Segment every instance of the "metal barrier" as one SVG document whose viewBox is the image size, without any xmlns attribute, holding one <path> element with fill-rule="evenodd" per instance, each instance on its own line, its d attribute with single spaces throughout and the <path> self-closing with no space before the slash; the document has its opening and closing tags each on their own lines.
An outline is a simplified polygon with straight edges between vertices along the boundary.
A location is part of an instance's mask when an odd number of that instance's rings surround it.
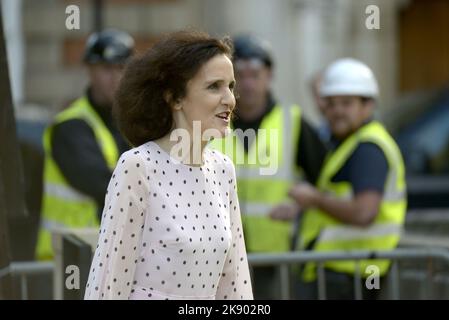
<svg viewBox="0 0 449 320">
<path fill-rule="evenodd" d="M 20 296 L 22 300 L 28 300 L 28 276 L 35 275 L 52 274 L 54 270 L 54 266 L 53 262 L 41 262 L 31 261 L 29 262 L 14 262 L 12 263 L 0 273 L 0 278 L 8 274 L 14 277 L 19 277 L 20 285 Z"/>
<path fill-rule="evenodd" d="M 281 299 L 290 299 L 290 266 L 310 262 L 317 262 L 317 270 L 318 296 L 320 300 L 326 298 L 325 275 L 324 265 L 326 261 L 341 260 L 354 260 L 358 261 L 368 259 L 388 259 L 392 261 L 391 268 L 389 272 L 390 290 L 390 298 L 396 300 L 400 298 L 399 287 L 399 261 L 404 260 L 419 260 L 427 262 L 427 273 L 426 290 L 427 294 L 431 294 L 434 279 L 438 276 L 435 272 L 436 261 L 441 261 L 446 266 L 449 274 L 449 250 L 443 249 L 431 248 L 408 249 L 398 249 L 391 251 L 361 251 L 339 252 L 292 252 L 281 254 L 248 254 L 248 260 L 251 267 L 264 266 L 279 266 L 281 286 Z M 28 286 L 27 277 L 31 275 L 46 274 L 54 273 L 54 262 L 14 262 L 7 268 L 1 270 L 0 277 L 9 274 L 15 277 L 20 277 L 20 281 L 21 299 L 28 300 Z M 361 299 L 362 295 L 361 280 L 361 276 L 359 272 L 354 275 L 354 287 L 356 299 Z"/>
<path fill-rule="evenodd" d="M 325 270 L 324 265 L 326 261 L 345 260 L 353 260 L 358 261 L 368 259 L 388 259 L 392 261 L 391 268 L 389 272 L 390 290 L 390 298 L 396 300 L 400 298 L 399 289 L 399 261 L 404 260 L 425 260 L 427 263 L 427 291 L 429 296 L 432 291 L 432 286 L 434 275 L 435 260 L 441 260 L 446 266 L 449 272 L 449 251 L 445 249 L 422 248 L 416 249 L 398 249 L 390 251 L 371 251 L 319 252 L 292 252 L 281 254 L 248 254 L 248 260 L 251 267 L 264 266 L 278 266 L 280 274 L 281 288 L 281 299 L 290 299 L 290 289 L 289 266 L 297 264 L 304 264 L 308 262 L 317 262 L 317 273 L 318 295 L 319 299 L 326 299 L 325 274 Z M 361 299 L 362 295 L 361 278 L 360 272 L 356 272 L 354 276 L 354 281 L 355 299 Z"/>
<path fill-rule="evenodd" d="M 63 250 L 62 269 L 65 271 L 67 267 L 71 265 L 77 267 L 79 271 L 79 289 L 69 289 L 65 283 L 66 272 L 61 272 L 54 275 L 61 277 L 60 282 L 65 288 L 60 288 L 62 292 L 62 299 L 82 300 L 83 299 L 90 269 L 92 258 L 92 249 L 90 245 L 72 234 L 63 235 L 62 242 L 63 240 Z"/>
<path fill-rule="evenodd" d="M 20 299 L 27 300 L 29 296 L 29 276 L 38 275 L 45 276 L 43 275 L 51 276 L 53 284 L 53 299 L 82 299 L 84 295 L 84 287 L 87 281 L 89 271 L 92 257 L 92 248 L 98 235 L 98 229 L 75 230 L 67 229 L 59 229 L 53 233 L 53 247 L 55 255 L 54 260 L 50 262 L 31 261 L 21 262 L 13 262 L 7 267 L 0 269 L 0 278 L 8 275 L 19 279 L 20 295 Z M 80 279 L 79 280 L 80 288 L 68 290 L 65 283 L 66 267 L 72 265 L 78 267 Z"/>
</svg>

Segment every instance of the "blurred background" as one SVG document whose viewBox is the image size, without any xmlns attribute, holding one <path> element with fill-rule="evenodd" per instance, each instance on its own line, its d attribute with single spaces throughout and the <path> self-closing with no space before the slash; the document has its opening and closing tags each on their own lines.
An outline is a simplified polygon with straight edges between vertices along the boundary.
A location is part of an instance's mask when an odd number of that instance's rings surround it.
<svg viewBox="0 0 449 320">
<path fill-rule="evenodd" d="M 114 27 L 128 32 L 136 39 L 137 52 L 143 52 L 164 33 L 186 28 L 200 29 L 215 35 L 232 35 L 249 32 L 265 39 L 271 44 L 275 62 L 273 93 L 282 104 L 298 103 L 303 109 L 306 117 L 317 126 L 321 121 L 310 87 L 310 80 L 330 62 L 337 58 L 349 56 L 362 60 L 372 68 L 380 85 L 380 97 L 377 115 L 388 127 L 399 144 L 405 158 L 408 175 L 409 209 L 406 228 L 411 242 L 433 246 L 448 246 L 449 233 L 449 0 L 120 0 L 1 0 L 2 14 L 13 115 L 2 110 L 0 145 L 3 160 L 1 176 L 4 184 L 0 193 L 0 201 L 22 200 L 22 204 L 1 207 L 8 215 L 8 234 L 1 230 L 3 239 L 0 268 L 8 261 L 32 260 L 40 211 L 42 186 L 42 134 L 45 127 L 56 113 L 63 109 L 84 92 L 88 81 L 81 62 L 86 39 L 91 32 L 108 27 Z M 80 10 L 80 30 L 68 30 L 65 25 L 68 5 L 77 5 Z M 376 5 L 380 11 L 380 28 L 371 30 L 366 27 L 368 5 Z M 2 95 L 7 96 L 6 88 L 2 80 Z M 15 182 L 7 181 L 12 174 Z M 3 64 L 1 72 L 7 76 Z M 7 245 L 11 249 L 7 255 Z"/>
<path fill-rule="evenodd" d="M 449 32 L 449 0 L 380 0 L 376 1 L 334 0 L 242 0 L 127 0 L 78 1 L 70 0 L 2 0 L 11 82 L 16 116 L 19 120 L 46 121 L 79 95 L 86 86 L 86 76 L 80 62 L 86 38 L 95 28 L 113 27 L 125 30 L 135 37 L 138 51 L 143 52 L 163 33 L 190 27 L 200 29 L 216 35 L 232 35 L 248 32 L 261 36 L 271 44 L 276 63 L 274 88 L 277 98 L 286 104 L 299 103 L 310 120 L 319 123 L 319 114 L 315 108 L 309 86 L 310 79 L 331 61 L 342 56 L 351 56 L 366 62 L 374 71 L 380 85 L 379 113 L 397 136 L 406 153 L 409 165 L 409 172 L 418 173 L 441 174 L 449 171 L 447 156 L 449 136 L 446 89 L 449 76 L 449 43 L 447 39 Z M 65 9 L 72 3 L 80 8 L 80 30 L 67 30 Z M 367 30 L 365 23 L 369 15 L 365 11 L 370 4 L 376 4 L 380 11 L 380 29 Z"/>
</svg>

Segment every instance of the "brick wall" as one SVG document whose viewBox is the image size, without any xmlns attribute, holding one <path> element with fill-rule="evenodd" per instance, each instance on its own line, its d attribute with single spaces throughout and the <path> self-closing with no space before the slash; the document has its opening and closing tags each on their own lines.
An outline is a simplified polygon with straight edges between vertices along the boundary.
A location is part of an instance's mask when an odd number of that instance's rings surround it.
<svg viewBox="0 0 449 320">
<path fill-rule="evenodd" d="M 27 103 L 42 105 L 53 113 L 63 108 L 82 93 L 87 85 L 86 74 L 81 62 L 81 58 L 86 40 L 93 28 L 93 6 L 91 0 L 23 0 L 23 26 L 25 42 L 25 99 Z M 103 18 L 104 26 L 117 28 L 127 31 L 135 38 L 137 51 L 141 52 L 148 48 L 163 33 L 188 27 L 202 28 L 202 21 L 201 0 L 103 0 Z M 66 30 L 65 25 L 65 7 L 72 4 L 78 5 L 80 9 L 80 30 Z"/>
</svg>

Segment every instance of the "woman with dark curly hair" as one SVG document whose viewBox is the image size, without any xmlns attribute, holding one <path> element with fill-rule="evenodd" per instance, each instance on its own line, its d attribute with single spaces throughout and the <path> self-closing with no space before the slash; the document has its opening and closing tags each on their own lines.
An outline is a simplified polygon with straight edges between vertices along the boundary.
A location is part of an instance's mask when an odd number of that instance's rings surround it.
<svg viewBox="0 0 449 320">
<path fill-rule="evenodd" d="M 207 148 L 207 134 L 222 136 L 226 134 L 231 114 L 235 104 L 233 90 L 235 83 L 231 59 L 232 46 L 228 38 L 216 39 L 204 33 L 185 31 L 170 34 L 161 40 L 142 56 L 134 59 L 127 67 L 116 96 L 115 113 L 122 132 L 135 148 L 121 155 L 108 187 L 102 218 L 100 234 L 90 272 L 85 295 L 87 299 L 253 299 L 236 188 L 235 170 L 231 160 L 222 154 Z"/>
</svg>

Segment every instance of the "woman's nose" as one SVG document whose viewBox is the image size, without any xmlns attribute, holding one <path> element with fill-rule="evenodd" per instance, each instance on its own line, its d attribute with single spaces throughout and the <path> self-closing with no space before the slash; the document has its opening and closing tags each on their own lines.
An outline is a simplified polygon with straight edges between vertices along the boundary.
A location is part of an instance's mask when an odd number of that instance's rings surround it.
<svg viewBox="0 0 449 320">
<path fill-rule="evenodd" d="M 223 94 L 221 102 L 223 105 L 227 105 L 228 107 L 233 108 L 235 105 L 235 97 L 233 92 L 231 89 L 227 88 Z"/>
</svg>

